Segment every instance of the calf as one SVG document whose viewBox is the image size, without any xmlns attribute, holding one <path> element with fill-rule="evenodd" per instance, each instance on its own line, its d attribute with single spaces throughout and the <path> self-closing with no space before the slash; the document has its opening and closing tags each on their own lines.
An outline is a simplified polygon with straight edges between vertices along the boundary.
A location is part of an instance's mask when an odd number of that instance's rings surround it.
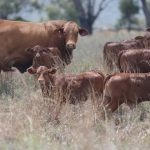
<svg viewBox="0 0 150 150">
<path fill-rule="evenodd" d="M 40 66 L 38 69 L 34 69 L 32 68 L 28 69 L 28 72 L 32 74 L 37 74 L 38 80 L 41 86 L 42 92 L 44 96 L 49 96 L 52 98 L 56 99 L 56 95 L 58 96 L 59 94 L 59 102 L 57 102 L 58 106 L 57 107 L 56 116 L 54 117 L 56 120 L 60 112 L 62 104 L 67 102 L 71 104 L 76 104 L 87 100 L 90 95 L 93 97 L 91 99 L 93 104 L 97 109 L 98 103 L 97 98 L 102 95 L 103 90 L 103 86 L 104 76 L 101 72 L 97 71 L 89 71 L 77 74 L 78 75 L 68 74 L 63 74 L 55 75 L 56 69 L 48 69 L 48 68 L 44 66 Z"/>
<path fill-rule="evenodd" d="M 135 51 L 134 51 L 131 49 L 127 51 L 123 51 L 119 54 L 118 63 L 118 67 L 121 73 L 122 72 L 134 72 L 145 73 L 150 72 L 150 50 L 148 49 L 142 49 Z"/>
<path fill-rule="evenodd" d="M 110 75 L 106 77 L 105 82 L 105 84 L 103 96 L 103 104 L 107 111 L 110 113 L 114 112 L 121 104 L 126 103 L 128 106 L 133 107 L 134 105 L 144 101 L 149 101 L 150 99 L 150 73 L 118 73 L 116 74 Z"/>
<path fill-rule="evenodd" d="M 111 71 L 113 68 L 113 66 L 116 66 L 118 58 L 119 53 L 124 50 L 124 51 L 128 49 L 137 49 L 144 48 L 143 39 L 145 38 L 141 36 L 138 36 L 134 38 L 135 39 L 120 41 L 122 42 L 107 42 L 104 46 L 103 52 L 104 58 L 104 62 L 105 60 L 107 66 Z"/>
<path fill-rule="evenodd" d="M 38 45 L 37 45 L 32 48 L 27 49 L 27 52 L 33 55 L 34 56 L 33 59 L 32 66 L 29 68 L 33 68 L 36 69 L 40 66 L 45 66 L 49 68 L 49 69 L 53 67 L 57 68 L 62 71 L 64 70 L 64 66 L 65 66 L 64 62 L 62 60 L 62 56 L 60 50 L 56 47 L 49 47 L 51 48 L 47 47 L 42 47 Z"/>
<path fill-rule="evenodd" d="M 94 92 L 95 95 L 101 95 L 103 91 L 103 86 L 104 76 L 101 72 L 97 71 L 89 71 L 77 74 L 78 75 L 72 74 L 57 74 L 56 76 L 56 70 L 55 68 L 49 69 L 45 66 L 41 66 L 37 68 L 39 69 L 29 68 L 28 71 L 31 74 L 37 74 L 38 81 L 39 81 L 42 88 L 42 92 L 47 95 L 50 96 L 51 96 L 54 87 L 55 93 L 57 89 L 58 90 L 62 90 L 63 96 L 64 96 L 63 99 L 65 101 L 67 100 L 65 96 L 65 94 L 69 95 L 68 99 L 69 101 L 69 103 L 74 104 L 78 101 L 76 100 L 83 101 L 87 100 L 88 96 L 91 92 Z"/>
</svg>

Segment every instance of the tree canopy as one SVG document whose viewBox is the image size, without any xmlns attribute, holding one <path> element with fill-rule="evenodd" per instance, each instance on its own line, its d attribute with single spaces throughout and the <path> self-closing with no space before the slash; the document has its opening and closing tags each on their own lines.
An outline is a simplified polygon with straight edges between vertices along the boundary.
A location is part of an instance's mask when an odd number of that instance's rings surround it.
<svg viewBox="0 0 150 150">
<path fill-rule="evenodd" d="M 131 30 L 134 26 L 138 24 L 138 17 L 137 19 L 136 14 L 140 13 L 139 12 L 139 8 L 140 10 L 138 3 L 138 1 L 136 0 L 121 0 L 119 4 L 119 8 L 121 13 L 121 17 L 118 21 L 118 27 L 125 27 L 129 30 Z"/>
</svg>

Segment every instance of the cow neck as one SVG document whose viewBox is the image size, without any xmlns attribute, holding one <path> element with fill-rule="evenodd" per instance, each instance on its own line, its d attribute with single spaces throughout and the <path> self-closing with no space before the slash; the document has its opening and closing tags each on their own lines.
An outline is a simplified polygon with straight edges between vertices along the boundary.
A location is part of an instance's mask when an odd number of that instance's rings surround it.
<svg viewBox="0 0 150 150">
<path fill-rule="evenodd" d="M 62 60 L 67 64 L 69 64 L 68 61 L 69 58 L 70 60 L 70 55 L 67 49 L 66 48 L 65 41 L 64 37 L 62 33 L 60 33 L 57 35 L 57 39 L 60 39 L 56 41 L 60 43 L 57 45 L 55 45 L 56 48 L 57 46 L 60 51 L 62 56 Z M 51 34 L 49 30 L 46 22 L 43 23 L 43 24 L 46 31 L 47 31 L 48 35 L 52 36 L 51 35 Z M 56 27 L 57 28 L 59 28 L 58 24 Z M 50 45 L 52 44 L 47 44 Z"/>
</svg>

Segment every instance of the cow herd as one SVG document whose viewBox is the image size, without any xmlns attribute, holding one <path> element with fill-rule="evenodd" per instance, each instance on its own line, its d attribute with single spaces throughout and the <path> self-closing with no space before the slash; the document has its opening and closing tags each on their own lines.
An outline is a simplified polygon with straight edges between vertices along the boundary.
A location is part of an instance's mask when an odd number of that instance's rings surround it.
<svg viewBox="0 0 150 150">
<path fill-rule="evenodd" d="M 46 97 L 55 99 L 55 95 L 61 93 L 61 100 L 59 100 L 59 110 L 56 114 L 56 118 L 58 117 L 62 104 L 68 102 L 71 104 L 79 103 L 87 100 L 90 94 L 94 96 L 91 98 L 93 104 L 104 107 L 107 113 L 110 114 L 116 110 L 121 104 L 125 103 L 131 108 L 136 104 L 141 102 L 150 100 L 150 73 L 149 75 L 150 67 L 149 61 L 150 55 L 150 28 L 147 29 L 147 33 L 143 36 L 138 36 L 133 39 L 121 41 L 122 42 L 109 42 L 104 45 L 103 55 L 106 66 L 112 71 L 114 67 L 118 67 L 119 72 L 105 75 L 99 70 L 90 70 L 76 74 L 64 73 L 64 69 L 66 65 L 70 64 L 73 56 L 73 51 L 76 47 L 76 43 L 78 39 L 78 33 L 82 36 L 88 35 L 88 31 L 75 23 L 76 22 L 70 21 L 58 20 L 41 23 L 26 22 L 18 21 L 0 20 L 0 40 L 1 44 L 0 49 L 0 71 L 15 71 L 14 67 L 18 69 L 22 73 L 26 71 L 34 76 L 39 82 L 43 96 Z M 96 103 L 93 103 L 96 100 Z"/>
<path fill-rule="evenodd" d="M 121 104 L 125 103 L 131 108 L 132 108 L 137 104 L 144 101 L 149 101 L 150 99 L 150 60 L 150 44 L 149 46 L 150 40 L 150 32 L 149 34 L 150 29 L 148 27 L 147 32 L 144 36 L 138 36 L 133 39 L 121 41 L 122 42 L 109 42 L 105 44 L 103 52 L 104 56 L 104 59 L 107 67 L 112 71 L 113 67 L 117 67 L 120 73 L 115 73 L 108 75 L 105 79 L 104 83 L 103 98 L 103 102 L 104 106 L 109 113 L 111 113 L 115 111 Z"/>
</svg>

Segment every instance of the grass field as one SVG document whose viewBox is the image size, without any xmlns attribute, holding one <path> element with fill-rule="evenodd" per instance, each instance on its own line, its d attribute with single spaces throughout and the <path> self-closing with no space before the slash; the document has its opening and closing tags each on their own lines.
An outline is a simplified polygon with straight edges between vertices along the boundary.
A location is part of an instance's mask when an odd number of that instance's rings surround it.
<svg viewBox="0 0 150 150">
<path fill-rule="evenodd" d="M 150 106 L 148 102 L 143 103 L 132 110 L 125 106 L 122 106 L 122 111 L 118 111 L 118 113 L 114 113 L 112 119 L 108 121 L 103 121 L 99 119 L 99 116 L 96 116 L 91 103 L 90 98 L 82 107 L 78 105 L 74 106 L 68 104 L 64 106 L 60 116 L 60 123 L 53 121 L 48 123 L 47 118 L 51 115 L 48 110 L 47 103 L 44 102 L 38 83 L 35 83 L 34 78 L 27 73 L 22 75 L 17 72 L 10 74 L 1 75 L 0 94 L 0 150 L 130 150 L 150 150 Z M 67 72 L 74 72 L 74 73 L 86 70 L 97 68 L 102 70 L 102 72 L 107 73 L 106 69 L 103 64 L 102 52 L 104 43 L 108 41 L 118 41 L 132 38 L 137 35 L 142 35 L 142 32 L 131 32 L 129 33 L 125 31 L 115 32 L 110 32 L 106 31 L 97 33 L 89 37 L 80 38 L 75 51 L 73 61 L 66 69 Z"/>
</svg>

